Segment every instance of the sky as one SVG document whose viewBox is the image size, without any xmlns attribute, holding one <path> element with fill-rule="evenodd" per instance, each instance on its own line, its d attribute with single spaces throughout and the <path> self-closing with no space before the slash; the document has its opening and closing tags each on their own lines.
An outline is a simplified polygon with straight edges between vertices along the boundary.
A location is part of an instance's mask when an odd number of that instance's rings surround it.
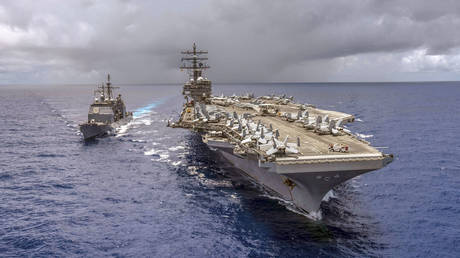
<svg viewBox="0 0 460 258">
<path fill-rule="evenodd" d="M 456 0 L 291 0 L 287 1 L 277 0 L 154 0 L 108 0 L 104 1 L 92 0 L 1 0 L 0 5 L 0 84 L 62 84 L 97 83 L 104 80 L 105 74 L 110 73 L 114 82 L 125 83 L 180 83 L 187 79 L 185 72 L 180 72 L 180 51 L 189 49 L 195 41 L 199 49 L 208 50 L 210 68 L 205 75 L 215 83 L 246 82 L 355 82 L 378 81 L 451 81 L 460 79 L 460 1 Z"/>
</svg>

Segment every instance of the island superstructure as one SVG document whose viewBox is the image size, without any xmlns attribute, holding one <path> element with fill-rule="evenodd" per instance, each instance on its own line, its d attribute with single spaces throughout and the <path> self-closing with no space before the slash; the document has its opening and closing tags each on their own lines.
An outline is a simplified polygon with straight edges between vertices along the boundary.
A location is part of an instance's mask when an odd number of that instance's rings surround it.
<svg viewBox="0 0 460 258">
<path fill-rule="evenodd" d="M 86 123 L 80 124 L 80 130 L 82 133 L 85 140 L 91 139 L 113 133 L 118 127 L 128 122 L 132 119 L 132 112 L 127 112 L 125 104 L 119 93 L 115 99 L 113 91 L 116 87 L 112 86 L 110 79 L 110 73 L 107 77 L 107 82 L 102 84 L 94 93 L 95 97 L 94 102 L 90 105 L 88 115 L 88 120 Z"/>
<path fill-rule="evenodd" d="M 299 209 L 313 214 L 319 210 L 323 197 L 335 186 L 361 174 L 382 168 L 393 161 L 393 155 L 384 154 L 346 129 L 343 125 L 354 121 L 354 116 L 339 112 L 319 109 L 312 105 L 295 103 L 292 97 L 271 95 L 256 97 L 251 94 L 240 96 L 211 96 L 211 81 L 203 76 L 203 70 L 208 69 L 206 51 L 199 51 L 194 43 L 192 50 L 184 51 L 181 68 L 189 71 L 190 79 L 184 84 L 183 91 L 185 102 L 179 120 L 175 122 L 168 122 L 169 126 L 189 129 L 200 134 L 204 143 L 220 153 L 238 169 L 270 191 L 291 202 Z"/>
</svg>

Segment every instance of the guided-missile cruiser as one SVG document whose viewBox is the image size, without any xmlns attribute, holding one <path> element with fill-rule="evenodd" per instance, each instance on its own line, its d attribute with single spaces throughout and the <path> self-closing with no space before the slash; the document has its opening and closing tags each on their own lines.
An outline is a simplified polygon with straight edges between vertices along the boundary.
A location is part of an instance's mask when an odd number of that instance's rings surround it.
<svg viewBox="0 0 460 258">
<path fill-rule="evenodd" d="M 113 90 L 119 87 L 113 87 L 110 81 L 110 73 L 107 77 L 107 82 L 102 84 L 94 93 L 95 98 L 93 103 L 90 106 L 88 114 L 88 121 L 80 125 L 80 130 L 83 134 L 84 140 L 92 139 L 98 137 L 111 134 L 120 126 L 130 121 L 133 117 L 132 112 L 127 112 L 120 93 L 115 99 L 113 95 Z"/>
<path fill-rule="evenodd" d="M 189 129 L 200 134 L 203 141 L 213 150 L 217 150 L 226 159 L 247 176 L 271 192 L 295 205 L 297 209 L 315 216 L 325 195 L 334 187 L 358 175 L 382 168 L 393 161 L 393 155 L 383 153 L 370 145 L 370 143 L 352 134 L 343 124 L 354 122 L 354 116 L 339 112 L 319 109 L 312 105 L 295 103 L 292 97 L 271 95 L 256 97 L 252 94 L 240 96 L 211 96 L 211 81 L 204 77 L 203 70 L 211 68 L 206 64 L 208 51 L 199 51 L 193 43 L 193 49 L 181 52 L 184 56 L 180 68 L 189 71 L 190 79 L 182 86 L 185 103 L 178 121 L 168 123 L 169 127 Z"/>
</svg>

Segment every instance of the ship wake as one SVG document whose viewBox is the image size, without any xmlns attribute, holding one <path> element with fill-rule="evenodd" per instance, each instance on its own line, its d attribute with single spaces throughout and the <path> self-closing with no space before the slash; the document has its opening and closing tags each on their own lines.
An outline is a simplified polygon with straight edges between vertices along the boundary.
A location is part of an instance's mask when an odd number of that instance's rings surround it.
<svg viewBox="0 0 460 258">
<path fill-rule="evenodd" d="M 163 100 L 159 100 L 137 109 L 133 112 L 133 120 L 128 123 L 117 128 L 116 133 L 116 137 L 121 137 L 126 135 L 128 131 L 132 128 L 136 128 L 143 125 L 149 126 L 151 125 L 153 121 L 151 117 L 151 115 L 157 114 L 154 110 L 154 108 L 161 104 Z"/>
</svg>

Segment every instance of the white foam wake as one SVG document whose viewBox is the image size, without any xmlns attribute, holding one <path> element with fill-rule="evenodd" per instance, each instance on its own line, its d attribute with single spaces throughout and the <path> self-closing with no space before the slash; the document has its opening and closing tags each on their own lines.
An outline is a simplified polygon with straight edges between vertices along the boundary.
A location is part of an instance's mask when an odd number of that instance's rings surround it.
<svg viewBox="0 0 460 258">
<path fill-rule="evenodd" d="M 175 147 L 171 147 L 167 150 L 172 151 L 184 150 L 186 148 L 182 146 L 173 146 Z"/>
<path fill-rule="evenodd" d="M 158 152 L 158 150 L 152 149 L 144 152 L 144 155 L 149 156 L 156 155 Z"/>
<path fill-rule="evenodd" d="M 178 166 L 183 162 L 181 161 L 175 161 L 171 163 L 173 166 Z"/>
<path fill-rule="evenodd" d="M 151 159 L 151 161 L 160 162 L 172 162 L 169 159 L 170 156 L 168 151 L 167 150 L 151 149 L 150 150 L 144 151 L 144 155 L 148 156 L 152 156 L 155 157 Z"/>
<path fill-rule="evenodd" d="M 149 114 L 153 112 L 153 108 L 158 104 L 154 103 L 153 103 L 145 107 L 138 109 L 134 112 L 133 119 L 129 122 L 126 124 L 122 125 L 116 129 L 116 137 L 121 137 L 125 135 L 129 129 L 140 125 L 146 125 L 148 126 L 152 124 L 152 119 L 146 116 Z"/>
<path fill-rule="evenodd" d="M 129 128 L 133 125 L 133 121 L 131 121 L 126 124 L 119 126 L 121 127 L 116 128 L 116 136 L 114 137 L 120 137 L 126 135 L 127 132 Z"/>
<path fill-rule="evenodd" d="M 333 190 L 330 190 L 330 192 L 329 190 L 323 198 L 322 201 L 327 202 L 329 202 L 331 198 L 336 198 L 336 196 L 334 194 Z"/>
<path fill-rule="evenodd" d="M 146 115 L 154 111 L 151 110 L 156 107 L 159 103 L 160 102 L 155 102 L 143 107 L 139 108 L 134 111 L 133 116 L 134 118 L 138 118 Z"/>
<path fill-rule="evenodd" d="M 152 124 L 152 119 L 151 119 L 147 117 L 143 116 L 141 117 L 135 117 L 133 120 L 133 124 L 138 125 L 146 125 L 148 126 Z"/>
</svg>

